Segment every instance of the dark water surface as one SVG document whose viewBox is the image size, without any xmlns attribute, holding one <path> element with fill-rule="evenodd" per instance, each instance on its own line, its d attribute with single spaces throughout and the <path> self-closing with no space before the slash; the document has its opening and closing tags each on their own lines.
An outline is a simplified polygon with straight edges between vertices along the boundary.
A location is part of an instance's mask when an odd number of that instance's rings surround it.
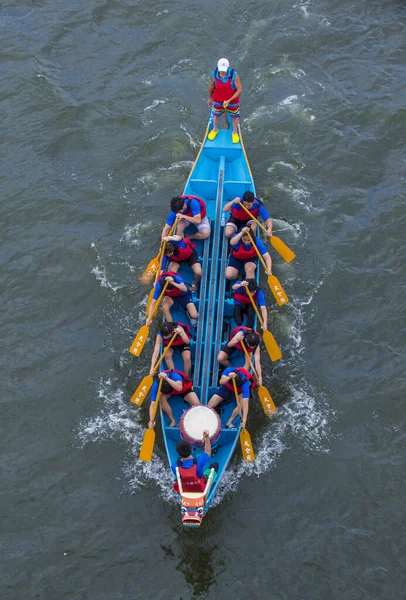
<svg viewBox="0 0 406 600">
<path fill-rule="evenodd" d="M 405 39 L 406 3 L 396 0 L 245 2 L 229 0 L 179 2 L 4 0 L 0 7 L 1 292 L 2 372 L 1 419 L 1 599 L 77 600 L 190 599 L 359 600 L 404 598 L 406 558 L 405 509 L 406 436 L 405 431 L 405 186 L 406 92 Z M 290 266 L 275 257 L 275 271 L 292 301 L 281 310 L 271 304 L 270 323 L 285 357 L 272 371 L 264 358 L 266 381 L 280 409 L 277 419 L 266 422 L 258 404 L 251 407 L 250 429 L 257 455 L 256 465 L 243 465 L 237 451 L 217 501 L 199 532 L 182 532 L 160 434 L 152 464 L 141 464 L 137 458 L 147 413 L 130 405 L 129 398 L 149 366 L 151 343 L 138 363 L 127 351 L 134 333 L 142 323 L 147 291 L 137 279 L 156 249 L 169 198 L 182 190 L 207 123 L 206 90 L 210 71 L 225 54 L 243 79 L 242 128 L 257 188 L 275 219 L 275 228 L 298 255 Z"/>
</svg>

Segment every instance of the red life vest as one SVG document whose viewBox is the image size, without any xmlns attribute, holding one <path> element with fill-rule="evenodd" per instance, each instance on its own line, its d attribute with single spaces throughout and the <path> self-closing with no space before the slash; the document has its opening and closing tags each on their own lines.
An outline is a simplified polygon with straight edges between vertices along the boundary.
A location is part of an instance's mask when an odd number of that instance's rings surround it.
<svg viewBox="0 0 406 600">
<path fill-rule="evenodd" d="M 251 259 L 257 256 L 257 253 L 252 243 L 248 249 L 244 248 L 244 245 L 241 239 L 234 247 L 233 245 L 231 253 L 233 257 L 239 260 L 243 261 Z"/>
<path fill-rule="evenodd" d="M 168 373 L 169 375 L 172 373 L 176 373 L 181 376 L 182 380 L 182 387 L 180 391 L 178 391 L 172 388 L 170 395 L 174 395 L 183 394 L 192 389 L 193 388 L 193 384 L 192 382 L 183 372 L 172 369 L 170 370 L 165 370 L 164 373 Z"/>
<path fill-rule="evenodd" d="M 251 303 L 250 299 L 243 286 L 240 287 L 233 295 L 233 299 L 241 304 L 249 304 Z M 251 292 L 251 295 L 255 303 L 258 289 L 254 292 Z"/>
<path fill-rule="evenodd" d="M 185 211 L 183 214 L 192 216 L 192 212 L 190 208 L 190 201 L 193 199 L 198 201 L 200 205 L 200 214 L 202 219 L 206 216 L 207 212 L 206 205 L 204 201 L 198 197 L 193 195 L 184 195 L 180 197 L 185 200 L 187 206 Z"/>
<path fill-rule="evenodd" d="M 192 337 L 189 326 L 180 322 L 174 323 L 175 326 L 180 326 L 184 329 L 186 334 L 189 338 L 189 342 Z M 174 341 L 172 342 L 171 347 L 177 347 L 185 345 L 185 343 L 181 337 L 180 335 L 177 335 Z M 168 346 L 169 343 L 172 336 L 171 337 L 166 339 L 164 337 L 163 340 L 164 346 Z"/>
<path fill-rule="evenodd" d="M 249 221 L 251 218 L 245 210 L 238 204 L 233 204 L 230 211 L 232 216 L 237 219 L 241 221 Z M 249 210 L 252 215 L 256 218 L 258 218 L 260 208 L 261 204 L 256 197 L 253 206 Z M 255 206 L 255 201 L 257 201 L 259 205 Z"/>
<path fill-rule="evenodd" d="M 184 242 L 187 248 L 183 248 L 179 246 L 174 242 L 175 248 L 175 253 L 171 256 L 166 256 L 170 261 L 181 262 L 187 260 L 192 254 L 196 245 L 192 241 L 185 237 Z"/>
<path fill-rule="evenodd" d="M 236 91 L 232 85 L 234 70 L 230 71 L 226 82 L 223 82 L 217 75 L 218 73 L 216 68 L 214 80 L 214 88 L 212 98 L 214 102 L 221 103 L 230 99 Z M 239 102 L 239 97 L 234 98 L 232 102 L 236 104 Z"/>
<path fill-rule="evenodd" d="M 168 284 L 168 286 L 166 290 L 164 295 L 166 296 L 173 297 L 179 296 L 185 293 L 185 292 L 177 288 L 171 284 Z M 173 277 L 178 274 L 176 273 L 171 271 L 168 271 L 164 272 L 159 276 L 158 281 L 161 281 L 163 277 L 167 276 L 168 275 Z M 163 286 L 165 282 L 162 282 Z"/>
<path fill-rule="evenodd" d="M 184 468 L 182 465 L 182 459 L 178 458 L 177 464 L 181 481 L 183 492 L 204 492 L 206 485 L 206 477 L 197 477 L 197 461 L 194 457 L 193 462 L 193 466 L 189 468 Z M 174 488 L 175 492 L 179 494 L 180 492 L 177 480 L 174 484 Z"/>
<path fill-rule="evenodd" d="M 232 330 L 230 337 L 230 340 L 239 332 L 241 331 L 257 333 L 257 332 L 248 327 L 242 326 L 238 326 Z M 259 334 L 257 334 L 258 336 L 258 344 L 254 347 L 250 347 L 246 345 L 245 346 L 248 353 L 252 353 L 256 350 L 257 346 L 259 343 Z M 239 342 L 233 347 L 241 351 L 244 351 L 240 342 Z"/>
<path fill-rule="evenodd" d="M 241 367 L 237 367 L 235 370 L 241 373 L 245 378 L 240 386 L 237 385 L 237 389 L 238 393 L 242 393 L 242 384 L 243 384 L 248 380 L 250 383 L 250 391 L 254 390 L 255 384 L 255 380 L 252 374 L 250 373 L 245 369 Z M 228 389 L 233 390 L 234 390 L 234 385 L 230 381 L 225 384 Z"/>
</svg>

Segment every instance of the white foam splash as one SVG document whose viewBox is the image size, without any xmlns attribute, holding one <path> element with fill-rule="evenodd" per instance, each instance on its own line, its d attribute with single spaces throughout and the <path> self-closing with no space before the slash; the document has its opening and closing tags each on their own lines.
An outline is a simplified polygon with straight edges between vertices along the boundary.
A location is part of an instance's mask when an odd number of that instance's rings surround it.
<svg viewBox="0 0 406 600">
<path fill-rule="evenodd" d="M 146 112 L 155 108 L 159 105 L 161 104 L 165 104 L 168 100 L 168 98 L 166 98 L 162 100 L 154 100 L 152 104 L 144 108 L 144 112 Z"/>
</svg>

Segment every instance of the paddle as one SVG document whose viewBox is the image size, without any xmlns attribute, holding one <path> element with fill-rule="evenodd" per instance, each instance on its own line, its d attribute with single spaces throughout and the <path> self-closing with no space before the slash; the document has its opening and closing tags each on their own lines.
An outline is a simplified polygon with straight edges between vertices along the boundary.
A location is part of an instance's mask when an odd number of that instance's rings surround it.
<svg viewBox="0 0 406 600">
<path fill-rule="evenodd" d="M 261 385 L 262 386 L 258 386 L 258 395 L 265 413 L 267 416 L 271 416 L 277 412 L 277 409 L 270 394 L 268 390 L 265 386 Z M 246 358 L 252 370 L 258 383 L 258 375 L 250 357 L 243 340 L 241 340 L 241 344 Z"/>
<path fill-rule="evenodd" d="M 296 256 L 296 254 L 278 237 L 274 235 L 268 236 L 266 229 L 242 203 L 238 201 L 240 205 L 253 220 L 259 225 L 269 238 L 271 244 L 274 248 L 282 257 L 289 264 Z"/>
<path fill-rule="evenodd" d="M 272 333 L 267 330 L 263 330 L 262 334 L 264 343 L 270 357 L 273 362 L 279 360 L 282 356 L 281 352 Z M 262 327 L 264 326 L 264 322 L 260 314 L 250 291 L 248 287 L 245 287 L 246 290 L 259 321 Z"/>
<path fill-rule="evenodd" d="M 147 316 L 149 313 L 150 305 L 152 301 L 155 286 L 159 276 L 161 269 L 163 261 L 166 244 L 166 241 L 162 245 L 160 250 L 157 256 L 154 260 L 158 260 L 157 267 L 155 274 L 155 279 L 154 284 L 149 294 L 147 302 L 146 310 Z M 176 218 L 174 223 L 168 233 L 168 236 L 172 234 L 177 224 L 178 219 Z"/>
<path fill-rule="evenodd" d="M 146 396 L 151 388 L 153 381 L 153 375 L 148 375 L 144 377 L 134 393 L 130 401 L 138 406 L 141 406 Z M 159 365 L 162 361 L 171 346 L 172 343 L 177 335 L 175 332 L 165 349 L 155 366 L 153 367 L 153 371 L 156 371 Z"/>
<path fill-rule="evenodd" d="M 145 324 L 145 325 L 141 327 L 134 340 L 129 350 L 133 355 L 138 357 L 141 353 L 145 344 L 145 342 L 149 334 L 149 325 Z M 165 292 L 169 282 L 165 282 L 163 289 L 157 301 L 153 311 L 150 318 L 152 320 L 158 310 L 159 304 Z"/>
<path fill-rule="evenodd" d="M 288 298 L 276 276 L 272 275 L 268 275 L 267 281 L 268 285 L 272 292 L 274 296 L 275 300 L 279 306 L 288 302 Z M 247 234 L 250 239 L 253 246 L 267 274 L 268 270 L 264 260 L 257 247 L 251 234 L 247 230 Z"/>
<path fill-rule="evenodd" d="M 141 276 L 140 275 L 140 279 L 143 283 L 148 284 L 152 282 L 152 280 L 160 270 L 164 254 L 165 246 L 165 241 L 159 251 L 156 257 L 151 260 Z M 177 219 L 175 219 L 175 222 L 167 235 L 171 235 L 177 223 Z"/>
<path fill-rule="evenodd" d="M 250 435 L 246 428 L 242 427 L 239 436 L 242 454 L 244 462 L 251 462 L 255 461 L 255 456 L 252 444 Z M 234 377 L 232 380 L 233 384 L 234 392 L 241 419 L 242 419 L 242 413 L 236 383 Z"/>
<path fill-rule="evenodd" d="M 154 426 L 151 428 L 149 428 L 145 431 L 143 440 L 142 445 L 140 450 L 139 459 L 146 462 L 150 462 L 152 458 L 153 451 L 155 440 L 155 418 L 160 397 L 161 390 L 163 379 L 161 379 L 158 387 L 157 394 L 153 409 L 152 418 L 152 422 L 154 422 Z"/>
</svg>

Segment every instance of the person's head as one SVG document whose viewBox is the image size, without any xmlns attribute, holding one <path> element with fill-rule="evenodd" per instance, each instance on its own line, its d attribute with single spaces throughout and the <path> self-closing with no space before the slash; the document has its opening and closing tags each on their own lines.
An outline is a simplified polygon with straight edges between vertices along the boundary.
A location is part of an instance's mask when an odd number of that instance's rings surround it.
<svg viewBox="0 0 406 600">
<path fill-rule="evenodd" d="M 191 448 L 190 444 L 183 440 L 181 440 L 177 443 L 176 450 L 178 454 L 181 458 L 186 458 L 190 456 L 191 454 Z"/>
<path fill-rule="evenodd" d="M 253 192 L 251 191 L 247 191 L 243 194 L 242 201 L 243 205 L 247 207 L 245 208 L 251 208 L 255 200 L 255 196 Z"/>
<path fill-rule="evenodd" d="M 248 348 L 252 348 L 256 347 L 259 343 L 259 336 L 256 332 L 252 331 L 248 331 L 250 332 L 247 332 L 244 338 L 244 342 L 245 344 Z"/>
<path fill-rule="evenodd" d="M 252 238 L 253 234 L 251 227 L 249 227 L 249 231 L 248 232 L 244 232 L 242 236 L 242 242 L 247 245 L 247 244 L 251 244 L 251 240 L 250 235 Z"/>
<path fill-rule="evenodd" d="M 246 280 L 248 284 L 248 288 L 252 294 L 254 292 L 258 289 L 258 285 L 255 279 L 253 278 L 247 278 Z"/>
<path fill-rule="evenodd" d="M 235 371 L 236 375 L 235 379 L 234 379 L 237 386 L 237 387 L 241 386 L 241 385 L 243 381 L 243 376 L 239 371 Z"/>
<path fill-rule="evenodd" d="M 172 256 L 175 252 L 175 248 L 176 248 L 175 244 L 172 243 L 174 242 L 167 241 L 165 245 L 164 255 L 167 256 Z"/>
<path fill-rule="evenodd" d="M 170 385 L 168 381 L 164 379 L 162 382 L 161 391 L 164 394 L 170 394 L 173 390 L 172 386 Z"/>
<path fill-rule="evenodd" d="M 179 197 L 173 197 L 171 200 L 171 209 L 172 211 L 177 213 L 182 211 L 185 205 L 185 203 L 184 199 L 178 196 Z"/>
<path fill-rule="evenodd" d="M 162 326 L 160 330 L 161 335 L 165 338 L 173 337 L 172 336 L 174 331 L 177 325 L 176 323 L 172 322 L 165 321 Z"/>
<path fill-rule="evenodd" d="M 220 76 L 224 76 L 227 74 L 230 64 L 229 66 L 229 62 L 226 58 L 223 58 L 219 59 L 217 66 Z"/>
</svg>

